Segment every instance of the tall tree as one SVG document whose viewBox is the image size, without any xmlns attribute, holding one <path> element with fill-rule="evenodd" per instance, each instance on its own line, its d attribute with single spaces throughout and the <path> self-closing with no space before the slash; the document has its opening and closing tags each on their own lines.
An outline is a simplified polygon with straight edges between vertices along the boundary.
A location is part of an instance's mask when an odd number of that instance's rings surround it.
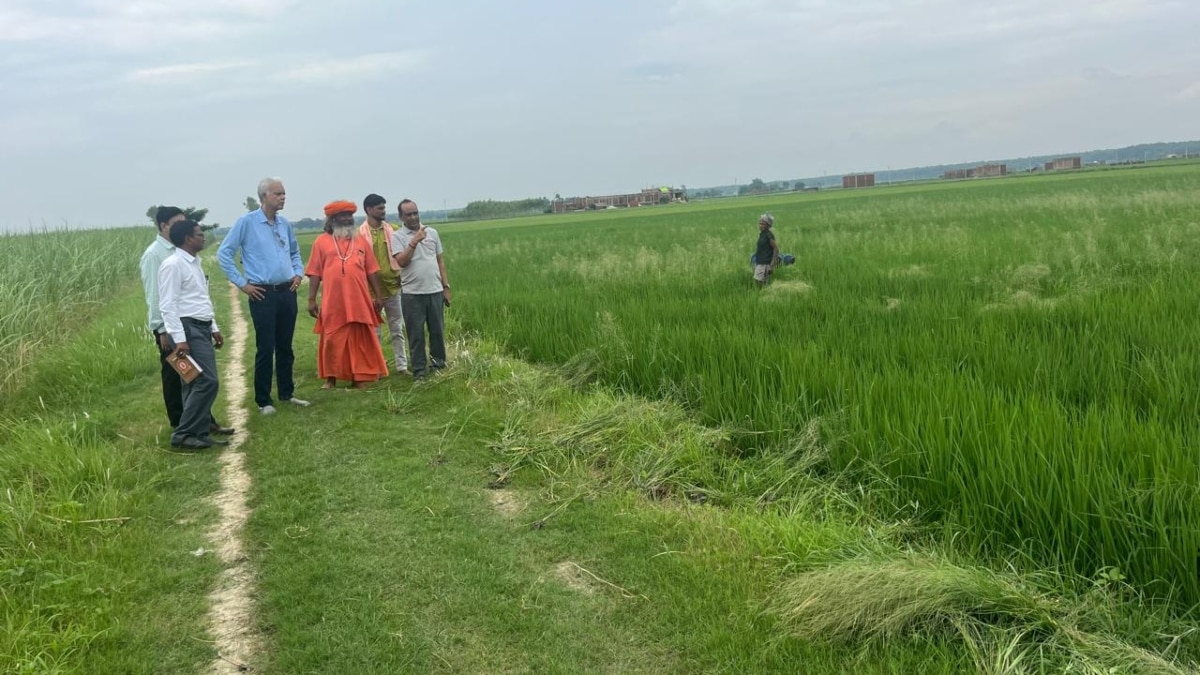
<svg viewBox="0 0 1200 675">
<path fill-rule="evenodd" d="M 747 185 L 743 185 L 738 188 L 738 195 L 755 194 L 759 194 L 767 192 L 767 186 L 763 180 L 759 178 L 755 178 Z"/>
<path fill-rule="evenodd" d="M 209 212 L 208 208 L 199 208 L 192 206 L 182 209 L 186 218 L 194 221 L 198 224 L 202 222 Z M 154 223 L 160 205 L 152 205 L 147 209 L 146 216 Z M 205 229 L 210 229 L 216 225 L 204 228 Z"/>
<path fill-rule="evenodd" d="M 249 212 L 254 211 L 260 208 L 259 202 L 252 196 L 248 196 L 245 201 L 244 205 L 248 213 Z"/>
<path fill-rule="evenodd" d="M 182 209 L 186 218 L 200 224 L 210 210 L 206 208 L 198 208 L 190 206 Z"/>
</svg>

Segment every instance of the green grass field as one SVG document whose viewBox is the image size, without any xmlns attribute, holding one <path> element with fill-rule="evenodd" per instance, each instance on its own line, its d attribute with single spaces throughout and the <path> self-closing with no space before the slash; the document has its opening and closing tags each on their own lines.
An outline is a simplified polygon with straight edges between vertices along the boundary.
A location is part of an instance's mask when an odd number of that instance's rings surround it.
<svg viewBox="0 0 1200 675">
<path fill-rule="evenodd" d="M 815 422 L 833 441 L 829 469 L 883 470 L 899 487 L 894 501 L 928 522 L 948 523 L 973 550 L 1005 555 L 1012 549 L 1088 577 L 1115 567 L 1139 589 L 1185 608 L 1200 601 L 1196 568 L 1200 539 L 1197 434 L 1200 323 L 1194 319 L 1200 273 L 1200 166 L 1166 168 L 851 191 L 444 227 L 462 324 L 537 362 L 568 364 L 622 390 L 680 401 L 708 423 L 736 430 L 743 453 L 773 453 Z M 798 257 L 765 292 L 753 289 L 748 275 L 757 214 L 773 210 L 781 249 Z"/>
<path fill-rule="evenodd" d="M 1195 630 L 1197 519 L 1195 352 L 1199 165 L 771 197 L 441 227 L 456 301 L 450 312 L 451 368 L 428 383 L 392 379 L 364 392 L 318 391 L 311 318 L 297 325 L 297 393 L 315 405 L 250 420 L 244 451 L 253 485 L 244 548 L 257 577 L 252 622 L 263 648 L 249 664 L 261 673 L 430 672 L 1195 673 L 1200 651 Z M 135 262 L 154 231 L 144 229 L 10 238 L 0 288 L 17 289 L 1 335 L 12 376 L 0 386 L 0 673 L 209 673 L 219 661 L 206 615 L 223 566 L 211 552 L 220 454 L 170 454 Z M 761 292 L 750 281 L 749 260 L 761 211 L 774 211 L 782 249 L 799 258 Z M 212 284 L 226 338 L 234 334 L 227 286 Z"/>
</svg>

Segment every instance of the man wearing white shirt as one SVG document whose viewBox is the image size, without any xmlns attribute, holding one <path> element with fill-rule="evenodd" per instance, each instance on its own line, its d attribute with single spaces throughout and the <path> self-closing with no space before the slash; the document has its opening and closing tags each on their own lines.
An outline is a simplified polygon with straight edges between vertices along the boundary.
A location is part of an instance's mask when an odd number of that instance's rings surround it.
<svg viewBox="0 0 1200 675">
<path fill-rule="evenodd" d="M 403 225 L 392 234 L 393 255 L 401 270 L 401 303 L 409 346 L 410 370 L 416 380 L 425 379 L 431 370 L 435 371 L 446 367 L 446 354 L 444 336 L 444 308 L 450 304 L 451 294 L 443 258 L 443 247 L 437 230 L 422 225 L 417 204 L 406 198 L 398 206 Z M 428 332 L 429 354 L 426 358 L 426 328 Z"/>
<path fill-rule="evenodd" d="M 153 335 L 159 354 L 163 398 L 171 428 L 177 426 L 182 415 L 183 408 L 182 383 L 178 375 L 165 358 L 174 351 L 174 344 L 163 325 L 158 296 L 158 271 L 163 261 L 172 255 L 175 249 L 169 238 L 170 226 L 187 218 L 180 208 L 172 206 L 158 206 L 155 217 L 158 234 L 144 252 L 140 261 L 140 273 L 148 311 L 147 328 Z M 210 433 L 217 435 L 231 435 L 235 429 L 222 426 L 214 418 L 210 422 Z"/>
<path fill-rule="evenodd" d="M 197 222 L 184 220 L 171 225 L 170 238 L 176 249 L 160 266 L 158 276 L 159 304 L 165 329 L 175 344 L 175 354 L 181 358 L 189 356 L 196 362 L 201 372 L 192 382 L 183 384 L 183 413 L 171 437 L 171 446 L 187 451 L 195 451 L 228 443 L 210 436 L 211 411 L 219 390 L 219 381 L 214 349 L 223 347 L 223 338 L 217 325 L 205 275 L 198 254 L 205 247 L 205 235 Z"/>
</svg>

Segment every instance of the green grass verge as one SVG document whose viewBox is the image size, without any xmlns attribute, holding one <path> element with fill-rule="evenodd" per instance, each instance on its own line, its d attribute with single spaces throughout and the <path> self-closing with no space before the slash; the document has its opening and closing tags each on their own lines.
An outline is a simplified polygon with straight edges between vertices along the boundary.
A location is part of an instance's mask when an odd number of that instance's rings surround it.
<svg viewBox="0 0 1200 675">
<path fill-rule="evenodd" d="M 162 406 L 155 352 L 143 327 L 145 309 L 139 288 L 126 287 L 95 321 L 82 328 L 69 343 L 41 352 L 30 366 L 25 386 L 10 394 L 0 427 L 0 590 L 4 623 L 0 630 L 0 673 L 188 673 L 201 671 L 213 657 L 206 633 L 207 593 L 216 579 L 217 564 L 211 553 L 195 555 L 208 546 L 206 531 L 216 511 L 207 500 L 216 489 L 218 470 L 214 455 L 182 456 L 167 452 L 169 429 Z"/>
</svg>

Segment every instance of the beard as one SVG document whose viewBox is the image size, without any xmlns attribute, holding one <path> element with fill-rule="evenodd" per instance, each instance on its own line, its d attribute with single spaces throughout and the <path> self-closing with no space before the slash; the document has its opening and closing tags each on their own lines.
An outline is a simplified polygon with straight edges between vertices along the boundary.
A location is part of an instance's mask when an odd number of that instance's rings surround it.
<svg viewBox="0 0 1200 675">
<path fill-rule="evenodd" d="M 335 225 L 333 229 L 333 236 L 337 238 L 348 239 L 354 235 L 356 229 L 354 225 Z"/>
</svg>

